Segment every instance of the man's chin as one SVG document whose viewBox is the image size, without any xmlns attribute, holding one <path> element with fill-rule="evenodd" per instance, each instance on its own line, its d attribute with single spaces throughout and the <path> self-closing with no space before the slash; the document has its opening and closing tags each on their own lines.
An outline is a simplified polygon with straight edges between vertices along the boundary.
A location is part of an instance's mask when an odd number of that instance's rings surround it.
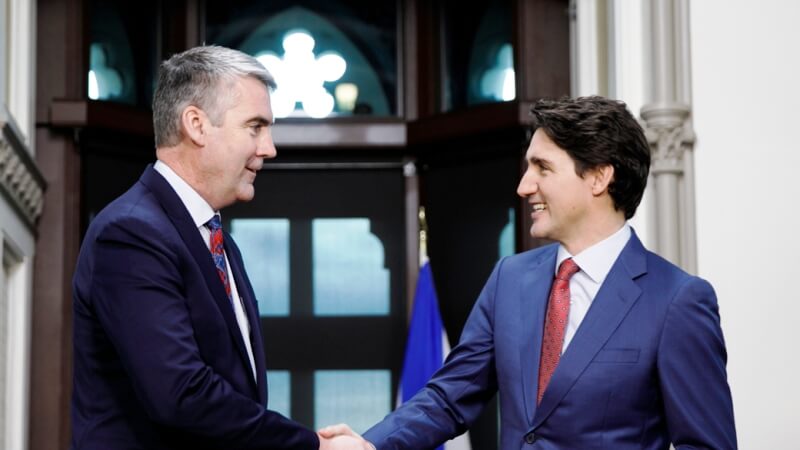
<svg viewBox="0 0 800 450">
<path fill-rule="evenodd" d="M 253 199 L 255 194 L 253 186 L 249 184 L 249 186 L 239 190 L 236 200 L 240 202 L 248 202 Z"/>
<path fill-rule="evenodd" d="M 254 199 L 254 194 L 249 194 L 251 195 L 241 195 L 238 197 L 237 198 L 237 202 L 249 202 Z"/>
<path fill-rule="evenodd" d="M 540 225 L 538 226 L 534 224 L 530 229 L 530 233 L 531 237 L 538 239 L 549 239 L 549 234 L 546 229 L 542 226 Z"/>
</svg>

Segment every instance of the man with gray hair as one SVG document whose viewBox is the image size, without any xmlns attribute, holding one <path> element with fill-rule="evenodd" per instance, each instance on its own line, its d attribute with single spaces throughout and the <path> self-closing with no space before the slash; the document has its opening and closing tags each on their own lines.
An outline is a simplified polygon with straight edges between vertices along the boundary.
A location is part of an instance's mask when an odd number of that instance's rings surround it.
<svg viewBox="0 0 800 450">
<path fill-rule="evenodd" d="M 352 438 L 327 439 L 267 408 L 266 372 L 256 299 L 236 244 L 222 229 L 219 210 L 237 201 L 250 201 L 254 195 L 253 182 L 265 159 L 276 157 L 271 131 L 273 121 L 269 90 L 275 86 L 272 76 L 253 58 L 236 50 L 204 45 L 174 56 L 162 64 L 153 103 L 157 163 L 147 167 L 138 182 L 94 218 L 83 241 L 73 282 L 74 310 L 74 384 L 71 413 L 73 450 L 116 449 L 317 449 L 364 448 Z"/>
</svg>

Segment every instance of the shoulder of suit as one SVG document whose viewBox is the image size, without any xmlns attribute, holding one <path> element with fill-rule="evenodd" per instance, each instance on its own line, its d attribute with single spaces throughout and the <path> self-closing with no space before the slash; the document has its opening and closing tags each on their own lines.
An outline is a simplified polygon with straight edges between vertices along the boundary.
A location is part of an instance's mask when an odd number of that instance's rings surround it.
<svg viewBox="0 0 800 450">
<path fill-rule="evenodd" d="M 659 255 L 648 250 L 647 255 L 648 274 L 654 276 L 662 286 L 673 286 L 676 290 L 686 286 L 704 286 L 704 289 L 713 289 L 709 281 L 696 275 L 690 274 L 678 266 Z"/>
<path fill-rule="evenodd" d="M 533 264 L 537 264 L 541 261 L 550 258 L 554 258 L 558 250 L 558 243 L 552 243 L 503 258 L 498 264 L 506 268 L 515 268 L 521 266 L 529 266 Z"/>
<path fill-rule="evenodd" d="M 518 257 L 521 259 L 535 259 L 543 257 L 548 257 L 556 253 L 557 253 L 559 244 L 557 243 L 553 243 L 545 245 L 519 253 L 508 258 Z"/>
<path fill-rule="evenodd" d="M 145 186 L 137 181 L 130 189 L 103 208 L 91 221 L 87 235 L 97 234 L 101 235 L 110 229 L 119 227 L 131 230 L 131 232 L 139 234 L 151 234 L 150 238 L 155 237 L 162 232 L 165 226 L 169 226 L 169 220 L 159 202 Z M 154 231 L 158 230 L 155 236 Z"/>
<path fill-rule="evenodd" d="M 661 256 L 651 251 L 647 250 L 646 249 L 648 273 L 653 271 L 664 274 L 671 274 L 676 277 L 683 278 L 692 276 L 678 266 Z"/>
</svg>

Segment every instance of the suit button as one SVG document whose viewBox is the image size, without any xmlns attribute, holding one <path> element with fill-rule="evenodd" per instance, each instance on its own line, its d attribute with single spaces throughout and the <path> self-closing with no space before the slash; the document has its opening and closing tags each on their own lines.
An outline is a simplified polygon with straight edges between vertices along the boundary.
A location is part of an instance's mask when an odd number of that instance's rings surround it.
<svg viewBox="0 0 800 450">
<path fill-rule="evenodd" d="M 532 432 L 525 435 L 525 439 L 526 443 L 531 444 L 532 444 L 536 441 L 537 437 L 535 434 L 535 433 Z"/>
</svg>

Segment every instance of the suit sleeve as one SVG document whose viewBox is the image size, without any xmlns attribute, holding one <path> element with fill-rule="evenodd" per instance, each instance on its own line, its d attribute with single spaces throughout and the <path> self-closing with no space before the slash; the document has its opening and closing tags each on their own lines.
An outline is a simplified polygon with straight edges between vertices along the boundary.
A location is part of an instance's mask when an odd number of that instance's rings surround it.
<svg viewBox="0 0 800 450">
<path fill-rule="evenodd" d="M 163 425 L 208 438 L 210 442 L 224 443 L 226 448 L 249 449 L 316 449 L 320 445 L 315 433 L 275 412 L 267 411 L 262 405 L 237 391 L 203 361 L 195 340 L 181 271 L 188 262 L 181 260 L 155 229 L 143 221 L 133 224 L 113 224 L 102 231 L 94 244 L 95 259 L 90 296 L 98 319 L 117 352 L 125 372 L 129 376 L 137 397 L 152 420 Z"/>
<path fill-rule="evenodd" d="M 668 311 L 659 347 L 658 370 L 670 437 L 676 449 L 737 449 L 732 402 L 726 374 L 726 364 L 727 356 L 721 328 L 716 297 L 712 287 L 704 280 L 694 277 L 680 288 Z"/>
<path fill-rule="evenodd" d="M 502 261 L 494 270 L 482 291 L 466 323 L 459 343 L 450 353 L 442 368 L 436 372 L 427 385 L 410 400 L 365 433 L 364 437 L 375 445 L 378 450 L 414 450 L 432 448 L 465 432 L 476 419 L 487 402 L 497 392 L 494 343 L 494 311 L 495 293 Z"/>
</svg>

